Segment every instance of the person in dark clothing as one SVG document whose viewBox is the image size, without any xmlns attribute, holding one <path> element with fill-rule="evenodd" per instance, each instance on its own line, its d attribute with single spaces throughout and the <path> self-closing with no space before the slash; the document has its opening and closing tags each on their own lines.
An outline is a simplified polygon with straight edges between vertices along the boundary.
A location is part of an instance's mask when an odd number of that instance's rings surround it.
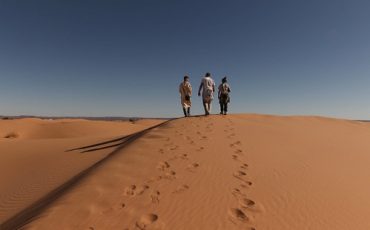
<svg viewBox="0 0 370 230">
<path fill-rule="evenodd" d="M 230 95 L 229 95 L 231 91 L 229 84 L 227 82 L 227 78 L 226 76 L 222 79 L 222 83 L 219 85 L 218 90 L 218 95 L 220 106 L 220 114 L 226 115 L 228 110 L 228 104 L 230 101 Z"/>
</svg>

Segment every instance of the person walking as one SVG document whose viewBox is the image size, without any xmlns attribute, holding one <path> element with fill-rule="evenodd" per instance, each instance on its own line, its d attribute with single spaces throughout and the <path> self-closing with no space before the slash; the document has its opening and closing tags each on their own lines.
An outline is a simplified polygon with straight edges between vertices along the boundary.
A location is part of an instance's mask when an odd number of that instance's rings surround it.
<svg viewBox="0 0 370 230">
<path fill-rule="evenodd" d="M 210 73 L 206 73 L 204 77 L 202 78 L 200 86 L 199 85 L 198 96 L 200 96 L 201 95 L 201 91 L 202 91 L 202 96 L 203 104 L 205 112 L 205 115 L 209 115 L 211 111 L 211 105 L 214 95 L 215 89 L 215 85 L 214 81 L 211 77 L 211 75 Z"/>
<path fill-rule="evenodd" d="M 186 117 L 190 116 L 191 99 L 192 91 L 192 87 L 190 83 L 189 78 L 188 76 L 184 76 L 184 78 L 183 82 L 180 83 L 179 88 L 179 92 L 181 96 L 181 103 L 183 110 L 185 118 Z"/>
<path fill-rule="evenodd" d="M 230 98 L 229 94 L 231 91 L 229 84 L 227 82 L 227 78 L 226 75 L 223 79 L 222 77 L 222 83 L 219 85 L 218 90 L 218 95 L 220 106 L 220 114 L 226 115 L 228 110 L 228 103 L 230 102 Z"/>
</svg>

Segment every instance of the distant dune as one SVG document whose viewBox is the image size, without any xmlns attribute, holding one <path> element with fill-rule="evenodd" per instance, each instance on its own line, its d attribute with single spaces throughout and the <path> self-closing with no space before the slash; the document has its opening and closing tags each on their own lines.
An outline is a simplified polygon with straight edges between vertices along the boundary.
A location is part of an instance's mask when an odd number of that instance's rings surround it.
<svg viewBox="0 0 370 230">
<path fill-rule="evenodd" d="M 45 121 L 30 119 L 0 121 L 0 192 L 0 229 L 10 229 L 21 226 L 25 229 L 177 229 L 208 229 L 291 230 L 311 229 L 344 230 L 350 229 L 363 230 L 370 229 L 368 217 L 370 210 L 370 166 L 370 123 L 320 117 L 292 116 L 288 117 L 251 114 L 217 115 L 184 118 L 169 121 L 157 126 L 162 121 L 154 120 L 137 121 L 137 123 L 76 120 Z"/>
</svg>

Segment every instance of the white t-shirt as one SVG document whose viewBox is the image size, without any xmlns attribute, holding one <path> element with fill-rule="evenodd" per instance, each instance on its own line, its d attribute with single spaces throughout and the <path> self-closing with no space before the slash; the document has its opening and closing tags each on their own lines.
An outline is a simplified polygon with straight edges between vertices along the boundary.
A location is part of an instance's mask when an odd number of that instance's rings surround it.
<svg viewBox="0 0 370 230">
<path fill-rule="evenodd" d="M 203 99 L 213 99 L 213 90 L 215 86 L 215 84 L 212 78 L 208 77 L 203 77 L 201 82 L 200 89 L 202 89 L 202 95 Z"/>
</svg>

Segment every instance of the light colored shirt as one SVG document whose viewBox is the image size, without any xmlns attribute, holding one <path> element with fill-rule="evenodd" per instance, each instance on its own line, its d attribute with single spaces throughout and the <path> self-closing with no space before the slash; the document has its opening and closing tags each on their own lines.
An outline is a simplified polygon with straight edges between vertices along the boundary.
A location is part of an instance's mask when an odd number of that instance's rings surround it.
<svg viewBox="0 0 370 230">
<path fill-rule="evenodd" d="M 191 96 L 192 94 L 192 87 L 189 81 L 185 81 L 181 83 L 180 82 L 179 88 L 179 92 L 181 96 L 181 103 L 184 109 L 185 108 L 191 107 L 191 102 L 190 97 L 187 99 L 186 100 L 186 96 Z"/>
<path fill-rule="evenodd" d="M 182 96 L 187 96 L 185 95 L 191 96 L 192 94 L 192 87 L 189 81 L 185 81 L 181 83 L 180 82 L 179 88 L 179 92 L 181 95 Z"/>
<path fill-rule="evenodd" d="M 213 99 L 214 90 L 215 88 L 215 84 L 212 78 L 210 77 L 203 77 L 201 81 L 201 83 L 198 92 L 199 94 L 202 90 L 202 94 L 203 100 L 208 99 Z"/>
</svg>

